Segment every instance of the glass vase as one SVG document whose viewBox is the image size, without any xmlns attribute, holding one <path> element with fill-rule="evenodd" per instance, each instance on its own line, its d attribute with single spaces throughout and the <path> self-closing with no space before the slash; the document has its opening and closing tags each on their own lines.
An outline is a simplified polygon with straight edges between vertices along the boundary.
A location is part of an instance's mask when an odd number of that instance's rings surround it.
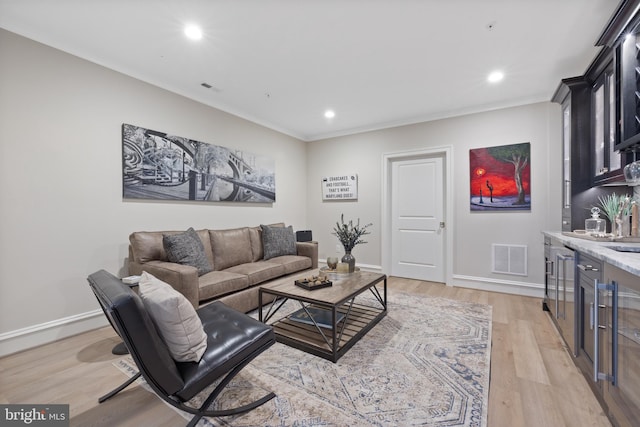
<svg viewBox="0 0 640 427">
<path fill-rule="evenodd" d="M 336 257 L 327 257 L 326 261 L 327 263 L 328 269 L 331 270 L 335 271 L 337 266 L 338 260 L 338 258 Z"/>
<path fill-rule="evenodd" d="M 355 270 L 355 263 L 356 259 L 355 258 L 351 253 L 351 251 L 346 251 L 345 255 L 342 257 L 341 262 L 343 263 L 347 263 L 349 267 L 349 273 L 353 273 Z"/>
</svg>

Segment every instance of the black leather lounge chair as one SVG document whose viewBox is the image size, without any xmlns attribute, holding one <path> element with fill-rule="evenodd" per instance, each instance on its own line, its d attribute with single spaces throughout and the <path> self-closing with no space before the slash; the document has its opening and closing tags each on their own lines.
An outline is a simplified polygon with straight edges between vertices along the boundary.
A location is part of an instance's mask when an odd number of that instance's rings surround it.
<svg viewBox="0 0 640 427">
<path fill-rule="evenodd" d="M 123 340 L 140 372 L 120 386 L 99 399 L 100 403 L 112 397 L 132 383 L 141 375 L 158 396 L 173 406 L 195 415 L 187 426 L 195 426 L 202 416 L 229 416 L 249 411 L 276 397 L 273 392 L 254 402 L 234 409 L 208 410 L 221 391 L 241 369 L 276 341 L 272 328 L 219 302 L 202 307 L 196 311 L 202 322 L 207 338 L 207 349 L 199 362 L 175 362 L 161 338 L 140 297 L 119 279 L 103 269 L 88 276 L 89 284 L 111 324 Z M 221 377 L 224 377 L 200 408 L 188 407 L 185 403 Z"/>
</svg>

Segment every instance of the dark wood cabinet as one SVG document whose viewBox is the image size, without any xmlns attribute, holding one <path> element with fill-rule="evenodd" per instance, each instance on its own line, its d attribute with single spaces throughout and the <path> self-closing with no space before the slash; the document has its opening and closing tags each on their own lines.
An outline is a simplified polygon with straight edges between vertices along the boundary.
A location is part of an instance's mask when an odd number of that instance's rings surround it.
<svg viewBox="0 0 640 427">
<path fill-rule="evenodd" d="M 585 173 L 585 165 L 591 164 L 591 151 L 589 145 L 584 143 L 590 139 L 590 117 L 591 87 L 588 81 L 583 77 L 575 77 L 562 80 L 551 101 L 561 104 L 562 114 L 562 159 L 563 163 L 562 202 L 562 231 L 568 231 L 583 228 L 585 216 L 582 211 L 580 195 L 591 187 L 590 176 Z"/>
<path fill-rule="evenodd" d="M 605 49 L 595 62 L 593 67 L 588 71 L 587 78 L 592 81 L 591 98 L 591 137 L 592 163 L 591 169 L 593 185 L 599 185 L 615 181 L 623 181 L 623 168 L 626 163 L 626 156 L 615 150 L 616 143 L 619 137 L 618 123 L 619 109 L 617 108 L 616 79 L 611 51 Z"/>
<path fill-rule="evenodd" d="M 615 97 L 617 101 L 616 126 L 616 140 L 614 149 L 620 151 L 632 151 L 640 149 L 640 16 L 638 12 L 640 1 L 636 0 L 623 0 L 607 25 L 595 45 L 602 46 L 604 50 L 611 50 L 613 61 L 613 73 L 615 77 Z"/>
<path fill-rule="evenodd" d="M 598 40 L 597 45 L 603 47 L 583 75 L 562 80 L 551 101 L 562 105 L 563 180 L 562 185 L 562 231 L 571 231 L 584 228 L 584 222 L 589 216 L 590 208 L 597 203 L 598 197 L 616 191 L 614 186 L 625 185 L 624 167 L 636 159 L 636 151 L 640 152 L 640 11 L 640 0 L 627 1 L 623 0 Z M 617 192 L 627 192 L 626 188 Z"/>
<path fill-rule="evenodd" d="M 620 138 L 615 148 L 619 150 L 625 150 L 636 145 L 640 140 L 640 35 L 635 32 L 639 31 L 635 28 L 634 31 L 627 36 L 616 46 L 617 68 L 620 75 L 618 90 L 618 95 L 620 98 Z"/>
</svg>

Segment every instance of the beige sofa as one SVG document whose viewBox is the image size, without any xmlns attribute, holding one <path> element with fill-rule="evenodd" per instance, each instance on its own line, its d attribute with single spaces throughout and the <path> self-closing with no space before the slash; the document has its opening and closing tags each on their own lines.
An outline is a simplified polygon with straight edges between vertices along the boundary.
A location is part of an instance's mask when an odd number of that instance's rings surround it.
<svg viewBox="0 0 640 427">
<path fill-rule="evenodd" d="M 169 262 L 163 243 L 163 235 L 173 235 L 184 232 L 176 231 L 145 231 L 135 232 L 130 235 L 128 268 L 131 275 L 138 275 L 145 271 L 168 283 L 184 295 L 197 308 L 201 303 L 213 300 L 218 300 L 242 312 L 248 312 L 258 307 L 258 297 L 259 285 L 267 283 L 271 280 L 309 269 L 318 268 L 318 248 L 316 242 L 295 242 L 296 255 L 285 255 L 264 259 L 262 228 L 258 226 L 223 230 L 196 230 L 197 234 L 204 247 L 204 252 L 213 270 L 199 276 L 197 267 Z M 271 224 L 277 227 L 284 227 L 284 224 Z"/>
</svg>

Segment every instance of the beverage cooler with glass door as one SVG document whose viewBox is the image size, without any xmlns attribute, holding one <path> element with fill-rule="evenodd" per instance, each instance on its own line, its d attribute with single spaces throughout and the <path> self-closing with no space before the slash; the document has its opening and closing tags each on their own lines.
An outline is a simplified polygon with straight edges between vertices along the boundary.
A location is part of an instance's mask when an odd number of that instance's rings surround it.
<svg viewBox="0 0 640 427">
<path fill-rule="evenodd" d="M 575 297 L 575 274 L 574 251 L 566 246 L 556 239 L 545 237 L 545 296 L 543 307 L 548 310 L 553 321 L 568 347 L 571 354 L 576 355 L 576 337 L 575 320 L 576 316 Z"/>
<path fill-rule="evenodd" d="M 619 427 L 627 427 L 638 426 L 640 422 L 640 277 L 606 263 L 604 267 L 604 282 L 596 282 L 595 299 L 595 326 L 594 331 L 595 351 L 593 379 L 601 391 L 610 416 Z"/>
</svg>

